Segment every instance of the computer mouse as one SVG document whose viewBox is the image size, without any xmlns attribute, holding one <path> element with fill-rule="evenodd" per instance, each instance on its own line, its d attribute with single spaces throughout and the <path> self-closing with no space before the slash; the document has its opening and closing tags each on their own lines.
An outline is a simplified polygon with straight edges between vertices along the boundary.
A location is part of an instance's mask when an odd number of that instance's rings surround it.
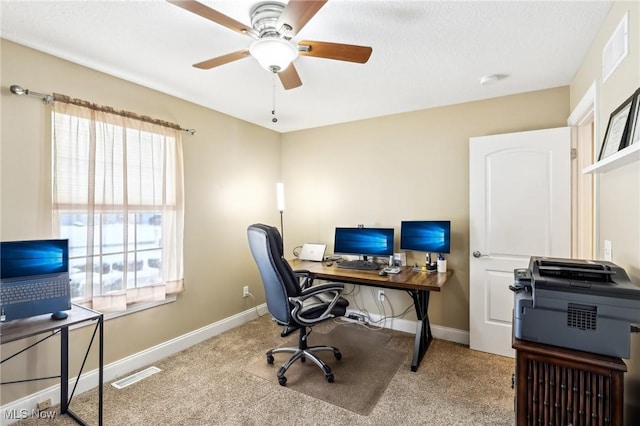
<svg viewBox="0 0 640 426">
<path fill-rule="evenodd" d="M 386 271 L 385 270 L 381 270 L 379 273 L 379 276 L 386 276 L 388 275 Z"/>
<path fill-rule="evenodd" d="M 62 311 L 57 311 L 52 313 L 51 318 L 53 320 L 62 320 L 67 318 L 68 316 L 68 314 L 66 312 Z"/>
</svg>

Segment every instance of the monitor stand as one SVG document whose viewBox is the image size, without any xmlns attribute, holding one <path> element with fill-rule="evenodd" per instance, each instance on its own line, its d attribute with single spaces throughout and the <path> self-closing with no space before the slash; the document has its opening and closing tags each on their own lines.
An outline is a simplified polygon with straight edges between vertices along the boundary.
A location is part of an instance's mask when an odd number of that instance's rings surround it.
<svg viewBox="0 0 640 426">
<path fill-rule="evenodd" d="M 426 257 L 426 267 L 427 271 L 431 272 L 432 271 L 436 271 L 437 269 L 437 263 L 431 261 L 431 253 L 429 252 L 427 252 Z"/>
</svg>

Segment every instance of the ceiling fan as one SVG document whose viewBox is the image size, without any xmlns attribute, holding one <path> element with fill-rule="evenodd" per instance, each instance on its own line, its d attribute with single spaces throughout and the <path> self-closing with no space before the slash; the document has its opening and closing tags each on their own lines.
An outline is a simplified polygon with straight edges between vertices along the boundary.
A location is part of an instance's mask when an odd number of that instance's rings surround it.
<svg viewBox="0 0 640 426">
<path fill-rule="evenodd" d="M 249 47 L 244 49 L 197 63 L 192 66 L 202 69 L 209 69 L 251 56 L 255 58 L 263 68 L 277 74 L 283 86 L 287 90 L 299 87 L 302 83 L 293 62 L 300 55 L 360 63 L 366 63 L 372 52 L 371 47 L 316 41 L 303 40 L 295 43 L 291 40 L 324 5 L 327 0 L 290 0 L 286 5 L 277 1 L 264 1 L 253 6 L 250 12 L 251 28 L 201 3 L 191 0 L 165 0 L 170 3 L 241 34 L 255 38 Z"/>
</svg>

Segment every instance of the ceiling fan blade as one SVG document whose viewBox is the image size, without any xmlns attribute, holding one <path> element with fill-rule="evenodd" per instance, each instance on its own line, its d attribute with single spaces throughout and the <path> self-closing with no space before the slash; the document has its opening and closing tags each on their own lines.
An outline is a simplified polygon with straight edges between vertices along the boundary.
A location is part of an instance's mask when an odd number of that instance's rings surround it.
<svg viewBox="0 0 640 426">
<path fill-rule="evenodd" d="M 278 20 L 276 25 L 276 29 L 287 36 L 292 37 L 296 35 L 317 12 L 323 7 L 327 0 L 289 0 Z M 281 30 L 282 25 L 286 25 L 292 29 L 287 32 Z"/>
<path fill-rule="evenodd" d="M 286 91 L 288 90 L 296 88 L 302 85 L 302 83 L 295 67 L 292 62 L 285 70 L 278 73 L 281 82 Z"/>
<path fill-rule="evenodd" d="M 372 47 L 334 43 L 315 41 L 304 40 L 297 43 L 299 47 L 309 46 L 309 51 L 301 50 L 300 49 L 299 54 L 305 56 L 319 57 L 329 59 L 361 63 L 366 63 L 370 57 L 372 51 Z"/>
<path fill-rule="evenodd" d="M 209 69 L 244 58 L 250 56 L 248 49 L 242 49 L 242 50 L 231 53 L 194 64 L 193 67 L 201 69 Z"/>
<path fill-rule="evenodd" d="M 256 31 L 252 28 L 225 15 L 199 2 L 191 0 L 165 0 L 168 2 L 186 10 L 232 30 L 242 34 L 257 36 Z"/>
</svg>

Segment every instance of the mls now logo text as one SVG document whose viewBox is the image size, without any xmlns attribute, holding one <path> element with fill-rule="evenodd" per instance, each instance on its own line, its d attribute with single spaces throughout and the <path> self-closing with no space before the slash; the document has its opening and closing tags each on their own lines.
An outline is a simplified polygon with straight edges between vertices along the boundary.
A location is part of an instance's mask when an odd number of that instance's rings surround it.
<svg viewBox="0 0 640 426">
<path fill-rule="evenodd" d="M 7 420 L 20 420 L 32 417 L 40 419 L 54 419 L 57 413 L 54 411 L 43 410 L 35 409 L 31 410 L 23 409 L 12 409 L 4 411 L 4 418 Z"/>
</svg>

